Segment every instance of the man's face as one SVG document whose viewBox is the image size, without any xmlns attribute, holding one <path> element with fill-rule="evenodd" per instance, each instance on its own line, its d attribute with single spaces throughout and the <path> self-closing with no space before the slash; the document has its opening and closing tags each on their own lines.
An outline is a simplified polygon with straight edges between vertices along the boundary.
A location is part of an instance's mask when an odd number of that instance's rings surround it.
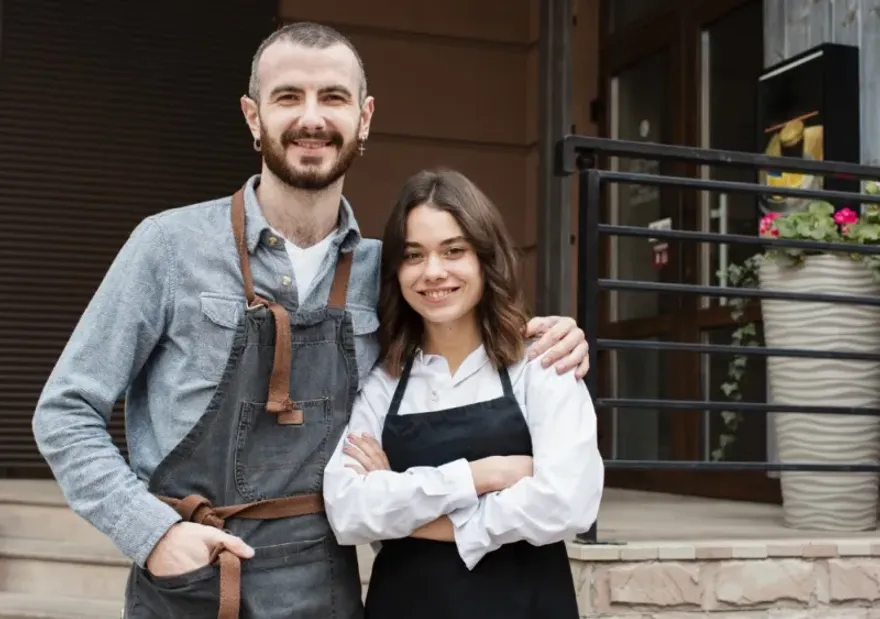
<svg viewBox="0 0 880 619">
<path fill-rule="evenodd" d="M 269 171 L 288 185 L 301 189 L 319 191 L 331 185 L 344 175 L 357 155 L 358 138 L 367 136 L 373 108 L 372 97 L 360 105 L 359 95 L 362 85 L 361 71 L 354 54 L 342 44 L 323 49 L 308 48 L 281 41 L 268 47 L 260 58 L 258 73 L 260 88 L 259 105 L 244 97 L 243 109 L 253 134 L 260 139 L 262 156 Z"/>
</svg>

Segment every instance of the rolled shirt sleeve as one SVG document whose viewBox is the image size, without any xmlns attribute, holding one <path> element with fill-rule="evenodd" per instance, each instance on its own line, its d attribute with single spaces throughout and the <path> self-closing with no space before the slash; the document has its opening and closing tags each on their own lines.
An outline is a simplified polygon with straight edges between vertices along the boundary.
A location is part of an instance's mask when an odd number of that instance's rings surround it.
<svg viewBox="0 0 880 619">
<path fill-rule="evenodd" d="M 149 493 L 145 484 L 138 479 L 111 440 L 108 423 L 115 404 L 141 370 L 163 335 L 167 319 L 173 305 L 172 255 L 159 224 L 147 218 L 133 232 L 118 254 L 80 319 L 44 387 L 32 420 L 32 428 L 39 450 L 48 463 L 71 509 L 109 537 L 124 554 L 142 566 L 155 545 L 171 525 L 181 519 L 173 509 Z"/>
<path fill-rule="evenodd" d="M 437 467 L 414 467 L 399 473 L 391 471 L 372 471 L 364 475 L 346 466 L 358 463 L 342 452 L 349 434 L 369 433 L 381 444 L 385 415 L 391 399 L 392 387 L 381 369 L 376 368 L 370 375 L 354 403 L 350 422 L 325 469 L 323 490 L 326 513 L 338 542 L 344 545 L 356 545 L 409 536 L 414 530 L 456 509 L 464 509 L 477 503 L 477 496 L 469 463 L 462 458 Z"/>
<path fill-rule="evenodd" d="M 461 558 L 469 569 L 473 569 L 485 555 L 508 543 L 527 541 L 534 545 L 544 545 L 560 541 L 590 528 L 597 518 L 604 484 L 604 464 L 598 449 L 595 411 L 586 385 L 571 372 L 559 375 L 554 368 L 542 368 L 539 358 L 527 363 L 524 369 L 526 415 L 533 442 L 533 475 L 502 491 L 484 495 L 476 505 L 459 509 L 449 515 L 454 527 L 456 544 Z"/>
</svg>

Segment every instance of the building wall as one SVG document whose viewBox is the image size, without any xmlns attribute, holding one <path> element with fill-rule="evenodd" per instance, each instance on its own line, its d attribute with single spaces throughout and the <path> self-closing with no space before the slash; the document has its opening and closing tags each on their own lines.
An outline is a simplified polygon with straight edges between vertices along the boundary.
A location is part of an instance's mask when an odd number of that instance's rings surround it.
<svg viewBox="0 0 880 619">
<path fill-rule="evenodd" d="M 276 22 L 278 0 L 235 0 L 224 3 L 225 12 L 204 10 L 192 2 L 160 3 L 134 20 L 124 4 L 111 0 L 72 3 L 66 0 L 2 0 L 0 15 L 0 252 L 0 391 L 0 476 L 46 476 L 50 474 L 34 443 L 30 424 L 36 401 L 60 353 L 119 248 L 142 219 L 166 209 L 231 194 L 260 166 L 237 103 L 248 76 L 252 53 Z M 120 402 L 110 420 L 110 433 L 124 454 L 123 408 Z"/>
<path fill-rule="evenodd" d="M 501 209 L 517 246 L 526 250 L 534 244 L 534 226 L 526 225 L 525 213 L 533 211 L 536 194 L 537 96 L 537 0 L 457 0 L 421 5 L 399 0 L 328 0 L 312 3 L 281 0 L 280 11 L 283 21 L 311 20 L 334 26 L 351 39 L 363 57 L 376 109 L 367 151 L 348 175 L 345 192 L 354 206 L 365 235 L 379 236 L 397 194 L 407 177 L 425 167 L 441 164 L 455 168 L 472 178 Z"/>
<path fill-rule="evenodd" d="M 599 127 L 590 119 L 590 102 L 599 97 L 599 74 L 600 0 L 574 0 L 575 18 L 572 33 L 572 110 L 573 132 L 582 135 L 599 136 Z M 571 249 L 571 258 L 573 267 L 571 271 L 571 314 L 577 316 L 578 237 L 578 202 L 577 177 L 570 180 L 572 184 L 571 229 L 575 240 Z"/>
<path fill-rule="evenodd" d="M 377 106 L 374 128 L 365 158 L 357 160 L 346 187 L 366 234 L 378 237 L 396 194 L 407 176 L 429 165 L 452 165 L 473 178 L 498 204 L 521 251 L 527 297 L 534 308 L 538 200 L 539 144 L 538 76 L 539 0 L 450 0 L 425 6 L 405 0 L 328 0 L 308 3 L 285 0 L 239 2 L 230 18 L 208 20 L 184 3 L 121 31 L 125 19 L 108 0 L 92 3 L 88 31 L 64 29 L 70 20 L 61 1 L 38 3 L 6 0 L 3 13 L 3 58 L 0 103 L 12 142 L 0 140 L 0 157 L 8 156 L 2 175 L 0 205 L 19 205 L 16 223 L 6 231 L 9 242 L 26 243 L 9 254 L 7 285 L 20 292 L 25 285 L 30 295 L 6 295 L 22 300 L 9 311 L 40 322 L 40 329 L 10 320 L 10 333 L 41 333 L 38 344 L 29 341 L 24 358 L 14 345 L 0 349 L 0 363 L 15 382 L 0 413 L 0 475 L 48 475 L 31 438 L 30 418 L 38 393 L 81 312 L 122 242 L 140 219 L 158 211 L 233 191 L 256 162 L 238 108 L 227 103 L 238 98 L 253 50 L 272 25 L 275 12 L 284 20 L 310 19 L 334 25 L 350 36 L 364 56 Z M 595 0 L 572 0 L 578 15 L 573 42 L 573 118 L 578 131 L 590 131 L 587 108 L 596 91 Z M 60 108 L 31 105 L 47 82 L 33 79 L 50 71 L 90 86 L 81 92 L 69 88 Z M 90 61 L 102 48 L 95 40 L 115 48 L 121 62 L 155 67 L 136 83 L 119 79 L 113 64 Z M 63 240 L 43 246 L 25 245 L 30 238 L 45 238 L 47 205 L 64 210 Z M 35 294 L 47 294 L 53 311 L 49 329 L 32 310 Z M 124 450 L 121 403 L 111 427 L 118 446 Z M 172 83 L 177 106 L 170 112 L 157 103 Z M 46 155 L 61 144 L 68 157 L 47 167 Z M 216 47 L 217 33 L 237 32 L 236 44 Z M 155 20 L 178 24 L 173 32 L 152 27 Z M 22 259 L 40 250 L 42 258 L 22 267 Z M 48 247 L 65 255 L 61 261 L 44 257 Z M 94 86 L 108 94 L 95 108 Z M 40 130 L 21 133 L 23 118 Z M 182 122 L 198 109 L 200 123 Z M 35 140 L 44 137 L 54 146 L 41 149 Z M 30 34 L 59 31 L 44 41 Z M 89 228 L 83 234 L 71 234 L 74 224 Z M 194 38 L 193 32 L 213 34 L 213 39 Z"/>
<path fill-rule="evenodd" d="M 280 0 L 280 17 L 285 21 L 310 20 L 332 25 L 351 38 L 363 57 L 376 110 L 366 155 L 355 164 L 347 179 L 345 193 L 352 201 L 365 235 L 380 236 L 385 219 L 402 184 L 410 174 L 429 166 L 441 164 L 458 169 L 476 181 L 502 211 L 512 235 L 523 256 L 522 268 L 527 298 L 534 308 L 539 166 L 538 83 L 539 0 L 454 0 L 424 5 L 403 0 L 326 0 L 314 3 Z M 587 127 L 586 110 L 595 90 L 595 46 L 581 37 L 576 46 L 575 117 L 578 127 Z M 581 1 L 585 18 L 599 0 Z M 594 25 L 580 20 L 577 29 L 587 33 Z"/>
</svg>

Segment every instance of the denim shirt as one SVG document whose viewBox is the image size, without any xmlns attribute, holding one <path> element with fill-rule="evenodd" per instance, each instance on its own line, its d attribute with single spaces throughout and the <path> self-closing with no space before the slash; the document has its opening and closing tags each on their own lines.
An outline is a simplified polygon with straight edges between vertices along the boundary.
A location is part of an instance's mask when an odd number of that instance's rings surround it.
<svg viewBox="0 0 880 619">
<path fill-rule="evenodd" d="M 245 303 L 241 273 L 230 222 L 231 195 L 220 199 L 165 211 L 141 222 L 121 249 L 79 321 L 46 384 L 35 411 L 32 428 L 40 451 L 50 466 L 71 508 L 112 540 L 122 552 L 141 566 L 166 529 L 180 519 L 176 512 L 149 493 L 146 484 L 157 465 L 185 437 L 206 408 L 221 377 Z M 363 380 L 378 358 L 377 315 L 381 245 L 377 240 L 362 239 L 350 205 L 343 198 L 337 228 L 327 257 L 307 298 L 299 300 L 292 266 L 283 242 L 278 241 L 263 215 L 255 193 L 258 175 L 248 180 L 245 193 L 247 244 L 257 294 L 282 304 L 289 312 L 310 311 L 326 306 L 338 251 L 354 252 L 346 305 L 353 321 L 358 369 Z M 130 466 L 112 443 L 107 428 L 114 404 L 124 395 Z"/>
</svg>

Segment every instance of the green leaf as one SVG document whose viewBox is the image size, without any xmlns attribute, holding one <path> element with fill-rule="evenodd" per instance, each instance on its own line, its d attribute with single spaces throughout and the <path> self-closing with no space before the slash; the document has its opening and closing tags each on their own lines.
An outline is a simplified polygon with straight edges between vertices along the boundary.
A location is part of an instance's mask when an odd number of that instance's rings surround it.
<svg viewBox="0 0 880 619">
<path fill-rule="evenodd" d="M 834 212 L 834 207 L 830 203 L 824 202 L 812 202 L 808 207 L 807 211 L 811 214 L 819 216 L 832 216 Z"/>
<path fill-rule="evenodd" d="M 721 411 L 721 419 L 724 421 L 725 425 L 736 421 L 737 414 L 732 411 Z"/>
</svg>

